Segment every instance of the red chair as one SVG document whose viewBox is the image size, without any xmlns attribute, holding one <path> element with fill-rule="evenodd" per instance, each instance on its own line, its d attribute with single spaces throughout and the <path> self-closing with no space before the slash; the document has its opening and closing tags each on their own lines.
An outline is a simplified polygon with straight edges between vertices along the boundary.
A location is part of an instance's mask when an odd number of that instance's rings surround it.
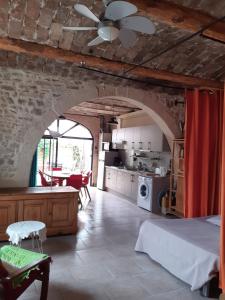
<svg viewBox="0 0 225 300">
<path fill-rule="evenodd" d="M 88 173 L 82 176 L 82 187 L 83 187 L 85 191 L 85 195 L 87 196 L 87 194 L 90 202 L 91 200 L 90 194 L 88 188 L 89 187 L 87 187 L 90 181 L 92 175 L 92 171 L 89 171 Z"/>
<path fill-rule="evenodd" d="M 56 186 L 57 183 L 53 181 L 51 182 L 47 181 L 44 176 L 42 172 L 39 170 L 39 174 L 41 178 L 41 182 L 42 186 L 46 187 L 47 186 Z"/>
<path fill-rule="evenodd" d="M 52 170 L 55 171 L 62 171 L 62 167 L 52 167 Z"/>
<path fill-rule="evenodd" d="M 81 174 L 75 174 L 71 175 L 68 179 L 67 177 L 66 183 L 66 186 L 70 186 L 73 187 L 78 190 L 82 193 L 81 191 L 82 185 L 83 187 L 82 178 L 83 178 Z M 81 210 L 83 206 L 81 199 L 79 194 L 78 197 L 78 204 L 82 205 L 81 206 Z"/>
<path fill-rule="evenodd" d="M 52 181 L 54 181 L 56 185 L 62 186 L 63 184 L 63 180 L 58 179 L 60 178 L 56 178 Z M 62 171 L 62 167 L 60 166 L 56 167 L 52 167 L 52 169 L 50 170 L 55 171 Z"/>
</svg>

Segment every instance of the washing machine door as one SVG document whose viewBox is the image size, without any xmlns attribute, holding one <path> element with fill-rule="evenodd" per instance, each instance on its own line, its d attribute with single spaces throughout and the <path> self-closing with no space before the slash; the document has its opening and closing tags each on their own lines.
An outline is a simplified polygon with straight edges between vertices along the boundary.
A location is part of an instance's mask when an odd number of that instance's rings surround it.
<svg viewBox="0 0 225 300">
<path fill-rule="evenodd" d="M 140 184 L 139 189 L 139 197 L 143 200 L 148 199 L 149 193 L 149 188 L 148 184 L 147 184 L 144 182 Z"/>
</svg>

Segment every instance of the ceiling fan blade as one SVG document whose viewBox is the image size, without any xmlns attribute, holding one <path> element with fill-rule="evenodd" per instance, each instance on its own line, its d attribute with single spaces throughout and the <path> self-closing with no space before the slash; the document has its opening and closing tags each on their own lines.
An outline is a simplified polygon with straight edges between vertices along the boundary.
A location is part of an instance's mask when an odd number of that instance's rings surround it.
<svg viewBox="0 0 225 300">
<path fill-rule="evenodd" d="M 153 34 L 156 31 L 154 23 L 147 18 L 146 17 L 138 16 L 131 16 L 125 18 L 120 21 L 121 28 L 124 28 L 129 29 L 143 33 L 149 34 Z"/>
<path fill-rule="evenodd" d="M 133 47 L 135 44 L 137 40 L 137 35 L 134 31 L 124 28 L 120 30 L 119 34 L 119 38 L 123 46 L 123 47 L 128 48 Z"/>
<path fill-rule="evenodd" d="M 97 30 L 97 27 L 64 27 L 61 29 L 65 30 L 78 31 L 80 31 L 93 30 Z"/>
<path fill-rule="evenodd" d="M 95 46 L 100 44 L 104 42 L 104 40 L 99 36 L 95 38 L 95 39 L 88 43 L 88 46 Z"/>
<path fill-rule="evenodd" d="M 137 12 L 137 7 L 134 5 L 128 2 L 124 1 L 114 1 L 107 6 L 105 13 L 105 17 L 110 20 L 116 21 L 133 14 Z"/>
<path fill-rule="evenodd" d="M 74 7 L 75 10 L 82 15 L 94 21 L 94 22 L 98 22 L 97 23 L 101 21 L 91 12 L 91 11 L 88 7 L 82 4 L 75 4 Z"/>
</svg>

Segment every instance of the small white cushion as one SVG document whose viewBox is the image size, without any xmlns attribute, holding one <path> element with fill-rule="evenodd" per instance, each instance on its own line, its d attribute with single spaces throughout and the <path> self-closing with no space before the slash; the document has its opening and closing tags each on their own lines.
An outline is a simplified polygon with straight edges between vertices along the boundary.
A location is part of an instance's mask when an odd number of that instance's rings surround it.
<svg viewBox="0 0 225 300">
<path fill-rule="evenodd" d="M 211 217 L 206 219 L 206 221 L 211 223 L 220 227 L 221 225 L 221 217 L 218 215 L 214 216 Z"/>
</svg>

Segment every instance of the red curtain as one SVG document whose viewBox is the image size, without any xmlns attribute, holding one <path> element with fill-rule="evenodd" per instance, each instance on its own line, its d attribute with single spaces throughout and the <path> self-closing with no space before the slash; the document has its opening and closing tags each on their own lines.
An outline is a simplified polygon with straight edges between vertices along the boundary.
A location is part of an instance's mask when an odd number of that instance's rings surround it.
<svg viewBox="0 0 225 300">
<path fill-rule="evenodd" d="M 221 137 L 222 142 L 222 146 L 221 165 L 221 188 L 220 193 L 221 213 L 221 220 L 220 241 L 220 285 L 223 290 L 223 293 L 225 293 L 225 99 L 224 97 L 223 117 L 223 122 L 222 139 Z"/>
<path fill-rule="evenodd" d="M 198 217 L 217 214 L 219 210 L 220 184 L 221 156 L 222 114 L 223 100 L 221 91 L 216 91 L 212 92 L 208 91 L 201 91 L 197 89 L 195 90 L 186 91 L 186 110 L 185 145 L 185 200 L 184 211 L 185 217 Z"/>
</svg>

